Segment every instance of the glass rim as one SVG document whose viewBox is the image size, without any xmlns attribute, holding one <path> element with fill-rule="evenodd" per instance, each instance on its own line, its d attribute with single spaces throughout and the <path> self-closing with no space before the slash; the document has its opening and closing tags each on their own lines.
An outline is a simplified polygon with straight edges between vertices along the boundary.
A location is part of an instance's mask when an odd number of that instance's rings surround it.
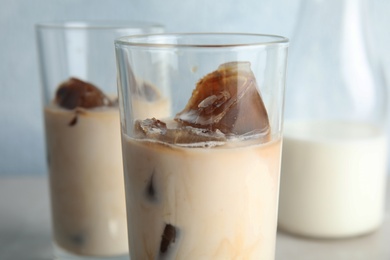
<svg viewBox="0 0 390 260">
<path fill-rule="evenodd" d="M 118 46 L 146 47 L 163 48 L 221 48 L 242 47 L 259 46 L 282 45 L 289 45 L 289 39 L 283 36 L 271 34 L 241 33 L 227 32 L 209 32 L 207 33 L 165 33 L 147 34 L 135 35 L 123 36 L 115 39 L 115 45 Z M 238 36 L 259 38 L 259 41 L 248 41 L 248 43 L 238 43 L 216 44 L 206 44 L 184 43 L 152 43 L 144 41 L 135 41 L 143 38 L 146 39 L 161 37 L 177 37 L 175 38 L 184 37 L 192 37 L 211 36 Z M 266 38 L 272 39 L 274 40 L 263 40 Z"/>
<path fill-rule="evenodd" d="M 38 29 L 48 29 L 69 30 L 67 29 L 76 30 L 101 30 L 124 29 L 134 29 L 151 28 L 155 28 L 164 29 L 163 25 L 159 23 L 150 21 L 125 20 L 52 20 L 54 21 L 37 22 L 34 26 Z"/>
</svg>

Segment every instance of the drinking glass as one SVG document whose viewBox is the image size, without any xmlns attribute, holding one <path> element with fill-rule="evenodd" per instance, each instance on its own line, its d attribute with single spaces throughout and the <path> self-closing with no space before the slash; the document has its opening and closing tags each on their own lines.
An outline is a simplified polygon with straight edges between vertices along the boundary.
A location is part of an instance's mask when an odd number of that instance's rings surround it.
<svg viewBox="0 0 390 260">
<path fill-rule="evenodd" d="M 125 35 L 163 32 L 163 26 L 147 22 L 67 21 L 43 23 L 36 26 L 41 72 L 47 155 L 50 185 L 54 252 L 56 259 L 90 259 L 94 257 L 101 259 L 128 259 L 127 225 L 125 203 L 121 146 L 119 112 L 117 104 L 117 95 L 114 38 Z"/>
<path fill-rule="evenodd" d="M 132 259 L 274 259 L 280 170 L 283 104 L 288 40 L 281 36 L 249 34 L 217 33 L 185 34 L 162 34 L 122 37 L 116 40 L 116 53 L 119 78 L 119 102 L 121 121 L 122 141 L 130 252 Z"/>
</svg>

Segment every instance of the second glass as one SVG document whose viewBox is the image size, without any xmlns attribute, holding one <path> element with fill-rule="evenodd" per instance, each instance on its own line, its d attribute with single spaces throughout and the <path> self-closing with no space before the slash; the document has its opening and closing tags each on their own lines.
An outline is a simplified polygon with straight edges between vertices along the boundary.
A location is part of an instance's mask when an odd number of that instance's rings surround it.
<svg viewBox="0 0 390 260">
<path fill-rule="evenodd" d="M 128 260 L 127 225 L 123 176 L 123 169 L 120 136 L 120 124 L 117 97 L 114 39 L 122 35 L 162 32 L 163 28 L 158 24 L 142 22 L 70 21 L 39 24 L 37 28 L 37 37 L 41 66 L 44 100 L 44 114 L 50 185 L 54 248 L 55 259 L 81 259 L 95 257 L 112 259 L 121 256 Z"/>
<path fill-rule="evenodd" d="M 116 40 L 116 50 L 119 73 L 119 103 L 121 114 L 122 140 L 130 251 L 132 259 L 265 259 L 274 259 L 280 170 L 283 103 L 288 39 L 279 36 L 244 34 L 167 34 L 126 37 Z"/>
</svg>

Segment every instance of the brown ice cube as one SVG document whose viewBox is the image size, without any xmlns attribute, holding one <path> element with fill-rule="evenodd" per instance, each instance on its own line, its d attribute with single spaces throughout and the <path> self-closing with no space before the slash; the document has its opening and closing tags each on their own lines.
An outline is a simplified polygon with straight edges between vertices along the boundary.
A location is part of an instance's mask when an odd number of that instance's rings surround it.
<svg viewBox="0 0 390 260">
<path fill-rule="evenodd" d="M 152 119 L 140 120 L 135 121 L 135 134 L 137 138 L 146 139 L 151 139 L 156 140 L 170 144 L 187 145 L 198 146 L 219 145 L 223 144 L 226 140 L 225 136 L 222 132 L 218 131 L 211 131 L 207 129 L 200 129 L 189 126 L 183 126 L 176 123 L 168 127 L 166 123 L 157 119 L 153 118 Z M 211 144 L 206 144 L 209 142 L 214 142 Z"/>
<path fill-rule="evenodd" d="M 135 95 L 142 98 L 143 99 L 149 101 L 155 101 L 161 98 L 161 94 L 159 92 L 156 87 L 155 88 L 152 84 L 145 82 L 138 82 L 136 87 L 133 90 Z"/>
<path fill-rule="evenodd" d="M 167 128 L 166 123 L 155 118 L 151 118 L 153 119 L 137 120 L 135 123 L 135 134 L 140 138 L 156 139 L 158 140 L 162 138 L 162 136 L 166 136 Z"/>
<path fill-rule="evenodd" d="M 161 98 L 161 95 L 157 88 L 154 85 L 136 77 L 133 72 L 132 69 L 129 69 L 127 74 L 131 92 L 134 97 L 148 101 L 155 101 Z"/>
<path fill-rule="evenodd" d="M 98 88 L 92 84 L 81 80 L 76 78 L 70 78 L 70 79 L 62 83 L 58 88 L 56 93 L 55 102 L 60 106 L 67 109 L 84 108 L 91 108 L 103 106 L 111 106 L 112 103 L 108 97 Z"/>
<path fill-rule="evenodd" d="M 255 77 L 251 70 L 249 62 L 231 62 L 220 65 L 218 69 L 202 78 L 197 84 L 196 89 L 193 91 L 192 96 L 183 111 L 176 115 L 175 120 L 185 125 L 214 131 L 218 130 L 225 134 L 241 135 L 251 133 L 260 133 L 264 135 L 269 135 L 269 122 L 267 112 L 258 89 Z"/>
<path fill-rule="evenodd" d="M 170 224 L 166 224 L 163 231 L 161 238 L 160 249 L 160 253 L 166 253 L 171 245 L 172 244 L 174 244 L 176 240 L 176 236 L 177 234 L 175 226 L 174 226 Z"/>
</svg>

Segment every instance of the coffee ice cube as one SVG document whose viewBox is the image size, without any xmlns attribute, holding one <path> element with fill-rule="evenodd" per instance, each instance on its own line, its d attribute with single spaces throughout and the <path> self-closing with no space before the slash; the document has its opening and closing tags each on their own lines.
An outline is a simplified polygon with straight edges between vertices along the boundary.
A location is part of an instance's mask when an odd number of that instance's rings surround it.
<svg viewBox="0 0 390 260">
<path fill-rule="evenodd" d="M 55 98 L 55 102 L 60 106 L 64 108 L 72 110 L 78 107 L 81 108 L 91 108 L 103 106 L 111 106 L 112 104 L 111 100 L 98 88 L 92 84 L 81 80 L 76 78 L 71 78 L 64 82 L 58 87 Z"/>
<path fill-rule="evenodd" d="M 176 122 L 172 122 L 172 124 L 168 127 L 166 123 L 162 121 L 155 118 L 150 119 L 142 120 L 137 120 L 135 123 L 135 133 L 136 137 L 143 139 L 151 139 L 170 144 L 182 145 L 201 146 L 212 146 L 219 145 L 223 144 L 226 140 L 225 136 L 222 132 L 218 131 L 212 131 L 205 129 L 196 128 L 189 126 L 181 125 Z"/>
<path fill-rule="evenodd" d="M 157 99 L 161 98 L 161 95 L 157 89 L 152 85 L 146 82 L 138 82 L 136 87 L 132 90 L 135 91 L 132 93 L 136 95 L 139 97 L 143 98 L 143 99 L 151 102 L 154 101 L 159 100 Z"/>
<path fill-rule="evenodd" d="M 229 62 L 219 66 L 217 70 L 203 77 L 197 84 L 196 88 L 193 92 L 191 98 L 184 109 L 176 115 L 175 120 L 182 124 L 196 128 L 207 129 L 211 131 L 220 131 L 225 134 L 231 135 L 242 135 L 250 133 L 262 134 L 266 137 L 269 133 L 269 122 L 267 112 L 258 89 L 255 77 L 251 69 L 249 62 Z"/>
<path fill-rule="evenodd" d="M 161 98 L 161 94 L 156 87 L 152 84 L 141 79 L 136 77 L 133 72 L 131 68 L 128 71 L 128 76 L 127 80 L 129 83 L 130 89 L 131 91 L 133 96 L 138 98 L 144 100 L 152 102 L 157 100 Z"/>
<path fill-rule="evenodd" d="M 146 196 L 149 200 L 153 202 L 157 200 L 157 196 L 155 187 L 154 178 L 155 173 L 154 170 L 147 184 L 146 189 L 146 193 L 145 191 Z"/>
<path fill-rule="evenodd" d="M 161 253 L 166 253 L 171 245 L 171 244 L 175 243 L 177 234 L 175 226 L 174 226 L 171 224 L 166 224 L 164 228 L 164 230 L 161 237 L 160 250 Z"/>
</svg>

